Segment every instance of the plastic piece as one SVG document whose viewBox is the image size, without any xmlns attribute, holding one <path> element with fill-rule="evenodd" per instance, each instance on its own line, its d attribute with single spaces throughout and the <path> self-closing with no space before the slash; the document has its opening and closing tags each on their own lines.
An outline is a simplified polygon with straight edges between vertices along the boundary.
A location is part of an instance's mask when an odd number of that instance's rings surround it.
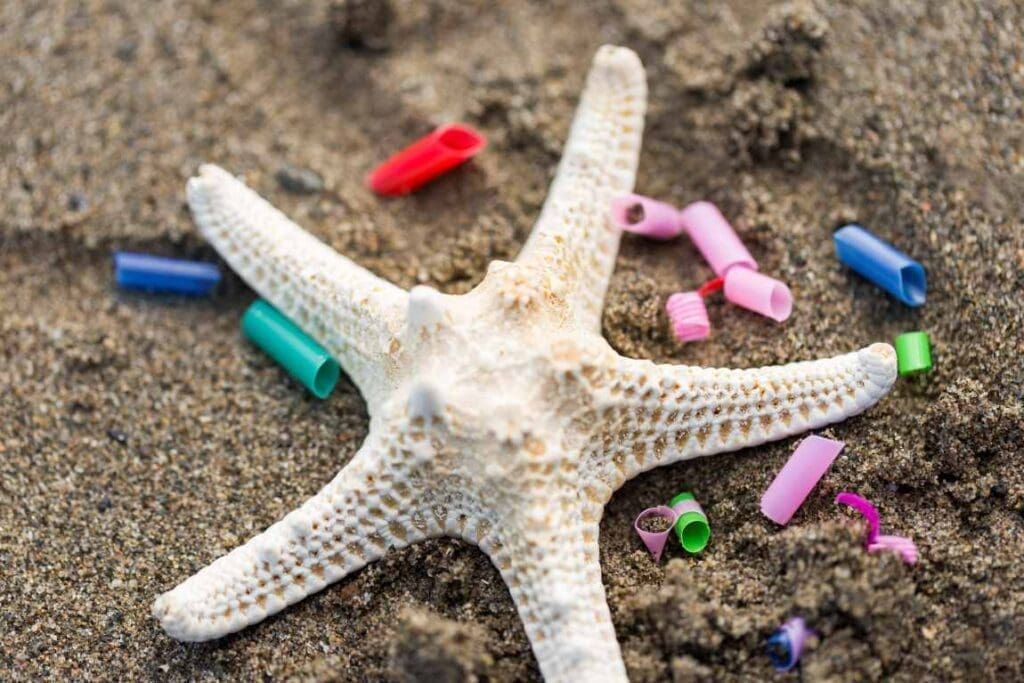
<svg viewBox="0 0 1024 683">
<path fill-rule="evenodd" d="M 695 554 L 700 552 L 706 547 L 710 537 L 710 527 L 703 509 L 690 492 L 681 492 L 671 499 L 669 506 L 678 517 L 673 527 L 682 546 L 688 553 Z"/>
<path fill-rule="evenodd" d="M 611 217 L 614 224 L 621 230 L 660 240 L 668 240 L 681 234 L 684 230 L 680 217 L 680 213 L 674 206 L 637 194 L 630 194 L 617 197 L 611 202 Z"/>
<path fill-rule="evenodd" d="M 879 534 L 880 530 L 880 516 L 873 504 L 864 498 L 852 492 L 840 492 L 835 499 L 835 503 L 849 506 L 855 509 L 865 517 L 868 523 L 868 531 L 865 542 L 865 546 L 869 546 L 875 541 Z"/>
<path fill-rule="evenodd" d="M 676 521 L 676 514 L 670 507 L 660 506 L 644 510 L 637 516 L 634 522 L 634 528 L 647 548 L 654 558 L 655 562 L 659 561 L 670 534 Z M 662 532 L 652 532 L 644 531 L 640 526 L 640 521 L 653 517 L 660 517 L 670 520 L 670 525 Z"/>
<path fill-rule="evenodd" d="M 702 340 L 708 337 L 710 333 L 710 324 L 706 308 L 703 299 L 698 292 L 682 292 L 671 295 L 666 302 L 666 310 L 676 337 L 683 342 Z"/>
<path fill-rule="evenodd" d="M 206 295 L 222 280 L 220 272 L 216 264 L 154 256 L 146 254 L 127 252 L 115 252 L 114 257 L 115 279 L 119 287 L 154 292 L 162 292 L 189 295 Z"/>
<path fill-rule="evenodd" d="M 704 298 L 715 292 L 722 290 L 724 287 L 724 279 L 720 277 L 717 277 L 703 284 L 697 291 L 697 294 Z"/>
<path fill-rule="evenodd" d="M 737 266 L 729 269 L 724 278 L 724 292 L 726 299 L 730 302 L 779 322 L 785 321 L 792 313 L 792 295 L 789 289 L 784 283 L 744 266 Z"/>
<path fill-rule="evenodd" d="M 338 363 L 321 347 L 292 322 L 266 301 L 258 300 L 247 309 L 242 319 L 242 328 L 246 337 L 252 341 L 274 359 L 318 398 L 327 398 L 339 380 L 340 370 Z"/>
<path fill-rule="evenodd" d="M 894 343 L 897 356 L 898 371 L 900 376 L 907 376 L 926 373 L 932 369 L 931 347 L 929 335 L 924 331 L 902 333 L 895 338 Z"/>
<path fill-rule="evenodd" d="M 761 498 L 761 511 L 768 518 L 781 525 L 786 525 L 798 509 L 844 447 L 844 443 L 811 434 L 802 441 Z"/>
<path fill-rule="evenodd" d="M 407 194 L 440 175 L 465 162 L 485 148 L 486 140 L 483 134 L 464 124 L 454 123 L 441 126 L 389 158 L 372 171 L 367 180 L 370 187 L 379 194 L 391 196 Z"/>
<path fill-rule="evenodd" d="M 794 617 L 785 622 L 769 639 L 767 643 L 767 654 L 772 664 L 777 672 L 783 672 L 791 670 L 798 663 L 801 656 L 805 642 L 812 632 L 806 627 L 805 619 L 798 617 Z"/>
<path fill-rule="evenodd" d="M 917 547 L 911 539 L 901 536 L 879 535 L 867 548 L 869 553 L 884 551 L 891 551 L 899 553 L 904 563 L 911 565 L 916 564 L 919 558 Z"/>
<path fill-rule="evenodd" d="M 926 273 L 921 264 L 882 240 L 860 225 L 850 224 L 834 232 L 833 239 L 838 257 L 840 261 L 908 306 L 915 307 L 924 305 L 926 297 Z"/>
<path fill-rule="evenodd" d="M 733 266 L 741 265 L 753 270 L 757 270 L 757 264 L 734 230 L 715 205 L 705 201 L 700 201 L 689 205 L 680 212 L 680 220 L 696 246 L 718 276 L 723 277 Z"/>
</svg>

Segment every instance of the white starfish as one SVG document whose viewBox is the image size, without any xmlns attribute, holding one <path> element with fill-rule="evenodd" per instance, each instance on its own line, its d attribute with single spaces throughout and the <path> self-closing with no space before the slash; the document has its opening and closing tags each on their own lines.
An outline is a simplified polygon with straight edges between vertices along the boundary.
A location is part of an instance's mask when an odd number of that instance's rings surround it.
<svg viewBox="0 0 1024 683">
<path fill-rule="evenodd" d="M 454 536 L 478 545 L 499 569 L 515 602 L 543 674 L 548 681 L 621 681 L 626 675 L 602 585 L 597 542 L 603 506 L 623 483 L 645 470 L 699 456 L 735 450 L 831 423 L 865 410 L 887 392 L 895 380 L 895 353 L 884 343 L 833 359 L 753 370 L 725 370 L 663 365 L 620 357 L 600 335 L 601 312 L 620 237 L 607 218 L 610 198 L 633 189 L 647 95 L 643 67 L 633 51 L 607 46 L 597 52 L 554 184 L 537 224 L 516 263 L 493 262 L 479 286 L 464 296 L 447 296 L 424 286 L 405 293 L 331 250 L 223 170 L 207 165 L 188 184 L 188 200 L 200 230 L 240 276 L 329 350 L 363 392 L 371 418 L 369 437 L 355 456 L 325 488 L 279 522 L 158 598 L 153 613 L 172 637 L 192 642 L 217 638 L 257 622 L 354 571 L 388 551 L 429 537 Z"/>
</svg>

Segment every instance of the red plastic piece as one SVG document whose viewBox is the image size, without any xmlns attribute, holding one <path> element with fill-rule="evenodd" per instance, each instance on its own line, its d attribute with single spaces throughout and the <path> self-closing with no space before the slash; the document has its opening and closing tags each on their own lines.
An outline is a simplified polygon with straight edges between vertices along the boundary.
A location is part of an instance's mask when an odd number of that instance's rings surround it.
<svg viewBox="0 0 1024 683">
<path fill-rule="evenodd" d="M 440 175 L 469 160 L 486 146 L 486 139 L 483 134 L 463 124 L 454 123 L 441 126 L 394 155 L 372 171 L 367 180 L 370 187 L 379 194 L 390 196 L 407 194 Z"/>
<path fill-rule="evenodd" d="M 697 294 L 704 298 L 715 292 L 722 290 L 724 286 L 724 279 L 721 277 L 717 277 L 702 285 L 697 291 Z"/>
</svg>

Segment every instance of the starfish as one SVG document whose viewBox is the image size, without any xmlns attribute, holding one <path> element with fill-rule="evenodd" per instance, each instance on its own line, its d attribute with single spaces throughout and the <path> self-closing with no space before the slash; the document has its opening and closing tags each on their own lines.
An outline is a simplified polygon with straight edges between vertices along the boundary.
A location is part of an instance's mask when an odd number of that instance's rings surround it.
<svg viewBox="0 0 1024 683">
<path fill-rule="evenodd" d="M 646 105 L 646 79 L 639 58 L 629 49 L 605 45 L 596 53 L 556 176 L 538 222 L 515 262 L 491 262 L 481 283 L 465 296 L 446 295 L 423 285 L 406 291 L 379 278 L 321 243 L 224 170 L 207 164 L 187 185 L 188 202 L 201 233 L 257 293 L 270 301 L 333 354 L 365 397 L 370 415 L 370 432 L 358 452 L 318 494 L 263 532 L 157 598 L 152 611 L 169 635 L 184 642 L 212 640 L 260 621 L 353 572 L 390 551 L 432 537 L 453 536 L 477 545 L 498 568 L 516 606 L 546 681 L 623 681 L 626 673 L 605 596 L 598 553 L 599 521 L 613 492 L 641 472 L 691 458 L 744 448 L 836 422 L 869 408 L 891 388 L 896 376 L 894 349 L 883 343 L 830 359 L 746 371 L 667 365 L 619 356 L 600 334 L 601 312 L 621 236 L 607 218 L 610 199 L 633 189 Z"/>
</svg>

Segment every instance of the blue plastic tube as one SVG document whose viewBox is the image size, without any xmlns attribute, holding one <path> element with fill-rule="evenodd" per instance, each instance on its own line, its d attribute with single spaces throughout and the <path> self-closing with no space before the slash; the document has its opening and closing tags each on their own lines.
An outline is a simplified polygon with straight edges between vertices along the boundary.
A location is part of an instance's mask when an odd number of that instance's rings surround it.
<svg viewBox="0 0 1024 683">
<path fill-rule="evenodd" d="M 221 274 L 215 264 L 154 256 L 145 254 L 126 252 L 116 252 L 114 256 L 115 278 L 118 285 L 123 288 L 155 292 L 163 292 L 190 295 L 206 295 L 221 281 Z"/>
<path fill-rule="evenodd" d="M 925 303 L 926 293 L 926 275 L 922 265 L 857 224 L 850 224 L 834 232 L 833 239 L 838 257 L 840 261 L 908 306 L 917 307 Z"/>
</svg>

